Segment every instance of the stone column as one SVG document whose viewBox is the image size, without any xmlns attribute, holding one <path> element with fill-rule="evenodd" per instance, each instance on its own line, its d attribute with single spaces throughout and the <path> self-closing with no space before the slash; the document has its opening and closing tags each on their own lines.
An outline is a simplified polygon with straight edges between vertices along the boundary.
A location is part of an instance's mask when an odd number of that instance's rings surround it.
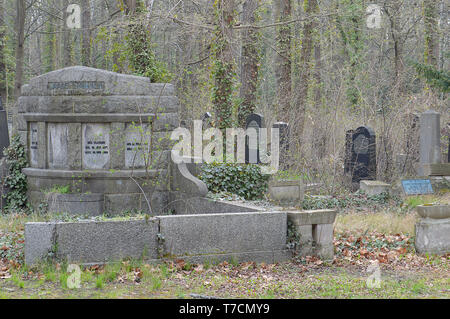
<svg viewBox="0 0 450 319">
<path fill-rule="evenodd" d="M 424 175 L 423 164 L 432 164 L 441 163 L 440 144 L 440 113 L 432 110 L 428 110 L 421 114 L 420 119 L 420 160 L 418 170 L 418 175 Z"/>
</svg>

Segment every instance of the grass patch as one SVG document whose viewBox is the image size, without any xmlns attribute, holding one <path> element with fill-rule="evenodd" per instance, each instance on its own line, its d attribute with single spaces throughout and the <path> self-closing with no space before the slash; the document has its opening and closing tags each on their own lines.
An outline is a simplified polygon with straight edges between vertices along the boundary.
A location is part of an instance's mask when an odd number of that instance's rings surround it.
<svg viewBox="0 0 450 319">
<path fill-rule="evenodd" d="M 407 234 L 414 234 L 414 230 L 415 224 L 418 218 L 416 212 L 403 213 L 399 213 L 388 211 L 373 213 L 352 212 L 342 213 L 337 215 L 335 225 L 335 231 L 339 233 L 350 232 L 375 231 L 387 234 L 396 234 L 400 233 Z"/>
</svg>

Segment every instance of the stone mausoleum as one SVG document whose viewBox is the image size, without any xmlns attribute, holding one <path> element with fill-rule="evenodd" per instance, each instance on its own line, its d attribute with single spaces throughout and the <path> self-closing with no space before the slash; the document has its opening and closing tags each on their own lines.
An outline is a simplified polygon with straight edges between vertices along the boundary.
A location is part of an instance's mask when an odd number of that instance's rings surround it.
<svg viewBox="0 0 450 319">
<path fill-rule="evenodd" d="M 162 214 L 169 201 L 168 182 L 168 168 L 170 152 L 170 133 L 179 124 L 178 113 L 179 106 L 173 85 L 162 83 L 150 83 L 149 78 L 121 74 L 87 67 L 75 66 L 54 71 L 31 79 L 29 84 L 23 86 L 18 103 L 17 130 L 28 149 L 29 167 L 23 170 L 28 179 L 29 197 L 31 203 L 35 208 L 41 203 L 46 192 L 60 186 L 70 186 L 70 192 L 80 194 L 97 194 L 102 199 L 105 211 L 112 212 L 134 209 L 149 211 L 147 202 L 151 203 L 152 210 Z"/>
</svg>

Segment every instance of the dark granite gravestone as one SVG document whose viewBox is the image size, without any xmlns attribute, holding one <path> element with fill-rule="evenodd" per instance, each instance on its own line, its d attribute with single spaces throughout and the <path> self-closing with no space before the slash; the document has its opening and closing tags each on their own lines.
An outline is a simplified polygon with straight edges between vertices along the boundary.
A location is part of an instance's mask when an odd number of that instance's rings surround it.
<svg viewBox="0 0 450 319">
<path fill-rule="evenodd" d="M 264 117 L 259 114 L 253 113 L 248 116 L 246 120 L 246 127 L 247 132 L 251 130 L 255 130 L 256 132 L 257 140 L 252 142 L 249 141 L 249 135 L 246 136 L 245 147 L 245 163 L 257 164 L 261 163 L 260 158 L 259 150 L 260 130 L 261 128 L 265 127 L 264 122 Z"/>
<path fill-rule="evenodd" d="M 0 97 L 0 160 L 3 156 L 3 149 L 9 146 L 9 138 L 8 127 L 6 111 L 3 108 L 1 95 Z"/>
<path fill-rule="evenodd" d="M 374 131 L 368 127 L 364 126 L 356 129 L 352 137 L 352 156 L 351 160 L 352 170 L 352 183 L 358 183 L 362 180 L 376 180 L 376 139 Z"/>
<path fill-rule="evenodd" d="M 352 140 L 354 132 L 354 130 L 348 130 L 347 132 L 346 130 L 345 145 L 345 150 L 344 169 L 344 173 L 348 175 L 351 175 L 353 170 L 352 157 Z"/>
<path fill-rule="evenodd" d="M 284 122 L 275 122 L 272 127 L 278 129 L 279 131 L 279 144 L 280 164 L 280 168 L 282 169 L 286 169 L 288 165 L 287 161 L 289 149 L 289 124 Z"/>
</svg>

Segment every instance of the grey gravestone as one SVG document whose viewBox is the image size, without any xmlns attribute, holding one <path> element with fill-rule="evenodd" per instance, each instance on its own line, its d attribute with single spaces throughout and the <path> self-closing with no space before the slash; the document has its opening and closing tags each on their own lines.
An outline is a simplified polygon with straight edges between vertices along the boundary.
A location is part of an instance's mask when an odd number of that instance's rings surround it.
<svg viewBox="0 0 450 319">
<path fill-rule="evenodd" d="M 352 142 L 354 131 L 355 130 L 348 130 L 347 132 L 346 130 L 345 145 L 345 150 L 344 169 L 344 173 L 350 176 L 353 170 L 352 159 Z"/>
<path fill-rule="evenodd" d="M 420 160 L 418 170 L 418 175 L 424 175 L 423 164 L 432 164 L 441 163 L 440 136 L 440 115 L 437 111 L 429 110 L 421 114 L 420 119 Z"/>
<path fill-rule="evenodd" d="M 433 194 L 433 191 L 432 186 L 430 180 L 402 180 L 402 186 L 404 191 L 406 195 L 418 195 L 429 194 Z"/>
<path fill-rule="evenodd" d="M 245 150 L 245 163 L 257 164 L 261 163 L 260 158 L 259 150 L 260 130 L 261 128 L 265 127 L 264 122 L 264 118 L 262 115 L 254 113 L 249 115 L 246 120 L 246 130 L 255 130 L 257 137 L 256 146 L 249 142 L 249 136 L 246 137 Z"/>
<path fill-rule="evenodd" d="M 286 169 L 288 165 L 287 161 L 287 157 L 289 150 L 289 124 L 284 122 L 277 122 L 273 124 L 273 128 L 278 128 L 279 130 L 279 136 L 280 164 L 280 168 L 282 169 Z"/>
<path fill-rule="evenodd" d="M 110 160 L 109 147 L 109 135 L 110 129 L 108 124 L 83 124 L 82 128 L 83 134 L 83 168 L 88 169 L 108 169 Z"/>
<path fill-rule="evenodd" d="M 9 146 L 9 137 L 7 120 L 7 116 L 6 112 L 3 108 L 2 103 L 2 98 L 0 95 L 0 159 L 3 158 L 3 149 Z"/>
<path fill-rule="evenodd" d="M 376 139 L 374 131 L 369 127 L 364 126 L 356 129 L 352 137 L 352 157 L 351 161 L 352 171 L 352 183 L 358 183 L 362 180 L 376 180 Z"/>
</svg>

